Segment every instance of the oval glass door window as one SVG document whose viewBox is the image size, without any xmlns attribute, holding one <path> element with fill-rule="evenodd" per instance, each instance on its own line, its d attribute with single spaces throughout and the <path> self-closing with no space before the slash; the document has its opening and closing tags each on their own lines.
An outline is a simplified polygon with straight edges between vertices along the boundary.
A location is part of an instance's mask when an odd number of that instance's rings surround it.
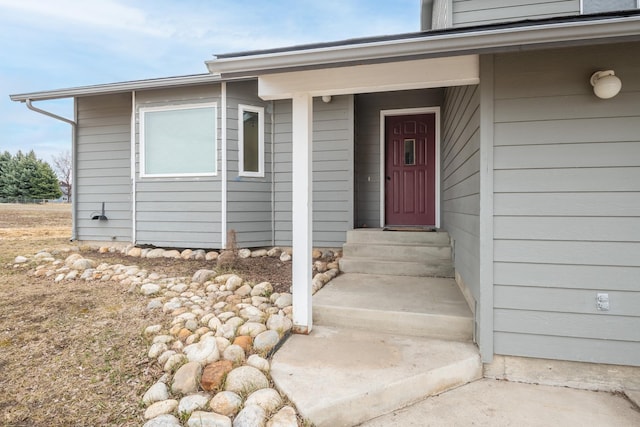
<svg viewBox="0 0 640 427">
<path fill-rule="evenodd" d="M 404 164 L 407 165 L 415 165 L 415 139 L 405 139 L 404 142 Z"/>
</svg>

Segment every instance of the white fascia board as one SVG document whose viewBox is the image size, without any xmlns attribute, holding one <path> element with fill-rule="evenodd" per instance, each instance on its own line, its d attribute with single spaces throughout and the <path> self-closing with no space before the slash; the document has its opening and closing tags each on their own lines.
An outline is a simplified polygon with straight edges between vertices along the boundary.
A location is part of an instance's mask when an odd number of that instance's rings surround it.
<svg viewBox="0 0 640 427">
<path fill-rule="evenodd" d="M 475 84 L 479 84 L 479 55 L 460 56 L 364 65 L 316 70 L 298 71 L 263 75 L 258 78 L 258 95 L 265 100 L 289 99 L 298 93 L 307 93 L 313 96 L 336 95 L 403 90 Z"/>
<path fill-rule="evenodd" d="M 325 47 L 295 48 L 279 52 L 269 52 L 218 58 L 205 62 L 210 72 L 224 76 L 255 76 L 280 70 L 287 70 L 337 67 L 356 64 L 457 55 L 472 53 L 496 52 L 507 49 L 521 49 L 526 46 L 539 47 L 562 44 L 588 44 L 594 41 L 619 40 L 630 38 L 640 38 L 640 15 L 625 17 L 596 20 L 562 22 L 536 25 L 518 26 L 470 31 L 429 33 L 416 37 L 414 35 L 388 40 L 359 43 L 347 41 L 343 44 Z"/>
<path fill-rule="evenodd" d="M 33 101 L 46 100 L 105 94 L 138 91 L 148 89 L 176 87 L 210 83 L 218 83 L 224 81 L 228 81 L 233 79 L 222 79 L 219 75 L 207 74 L 173 77 L 106 84 L 95 85 L 29 93 L 10 95 L 11 101 L 17 101 L 24 102 L 28 99 Z"/>
</svg>

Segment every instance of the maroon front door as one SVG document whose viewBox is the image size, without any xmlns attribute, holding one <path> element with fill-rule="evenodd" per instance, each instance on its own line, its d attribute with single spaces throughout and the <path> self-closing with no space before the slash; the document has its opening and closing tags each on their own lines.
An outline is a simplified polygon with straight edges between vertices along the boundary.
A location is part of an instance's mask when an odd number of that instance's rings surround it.
<svg viewBox="0 0 640 427">
<path fill-rule="evenodd" d="M 385 117 L 386 159 L 385 184 L 385 219 L 386 225 L 409 225 L 436 226 L 435 208 L 436 204 L 436 168 L 435 113 L 422 114 Z"/>
</svg>

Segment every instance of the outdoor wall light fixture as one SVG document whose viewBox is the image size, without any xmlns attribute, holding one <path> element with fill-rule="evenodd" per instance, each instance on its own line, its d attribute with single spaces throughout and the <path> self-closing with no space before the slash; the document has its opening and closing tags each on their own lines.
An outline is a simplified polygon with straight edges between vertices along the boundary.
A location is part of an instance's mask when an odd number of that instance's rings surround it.
<svg viewBox="0 0 640 427">
<path fill-rule="evenodd" d="M 615 74 L 613 70 L 597 71 L 590 77 L 590 82 L 593 87 L 594 93 L 596 96 L 602 99 L 608 99 L 614 97 L 620 92 L 622 85 L 621 81 Z"/>
<path fill-rule="evenodd" d="M 324 95 L 323 97 L 322 95 L 322 101 L 325 103 L 330 103 L 332 99 L 332 96 L 328 95 Z"/>
</svg>

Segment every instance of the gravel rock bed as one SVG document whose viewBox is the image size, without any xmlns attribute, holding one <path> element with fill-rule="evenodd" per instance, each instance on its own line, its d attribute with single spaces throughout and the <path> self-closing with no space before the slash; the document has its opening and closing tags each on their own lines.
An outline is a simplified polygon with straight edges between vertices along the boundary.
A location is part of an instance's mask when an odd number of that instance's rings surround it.
<svg viewBox="0 0 640 427">
<path fill-rule="evenodd" d="M 136 265 L 100 263 L 73 250 L 62 259 L 41 251 L 33 256 L 17 256 L 14 261 L 15 269 L 37 263 L 31 274 L 52 278 L 53 284 L 64 281 L 116 281 L 147 298 L 146 310 L 164 312 L 167 322 L 150 325 L 142 332 L 149 342 L 148 358 L 158 364 L 164 373 L 133 406 L 140 403 L 144 409 L 145 427 L 164 426 L 253 426 L 282 427 L 299 425 L 299 417 L 294 407 L 274 386 L 270 376 L 270 356 L 292 329 L 292 296 L 290 292 L 276 292 L 270 282 L 253 283 L 232 272 L 219 273 L 214 269 L 200 269 L 191 277 L 171 277 L 142 269 Z M 215 251 L 146 249 L 130 246 L 125 248 L 101 247 L 99 253 L 120 252 L 132 258 L 163 258 L 215 260 L 221 255 Z M 313 292 L 317 291 L 338 274 L 336 254 L 329 251 L 314 250 Z M 293 253 L 288 249 L 273 248 L 252 251 L 244 248 L 238 251 L 239 258 L 276 257 L 282 262 L 290 262 Z"/>
</svg>

